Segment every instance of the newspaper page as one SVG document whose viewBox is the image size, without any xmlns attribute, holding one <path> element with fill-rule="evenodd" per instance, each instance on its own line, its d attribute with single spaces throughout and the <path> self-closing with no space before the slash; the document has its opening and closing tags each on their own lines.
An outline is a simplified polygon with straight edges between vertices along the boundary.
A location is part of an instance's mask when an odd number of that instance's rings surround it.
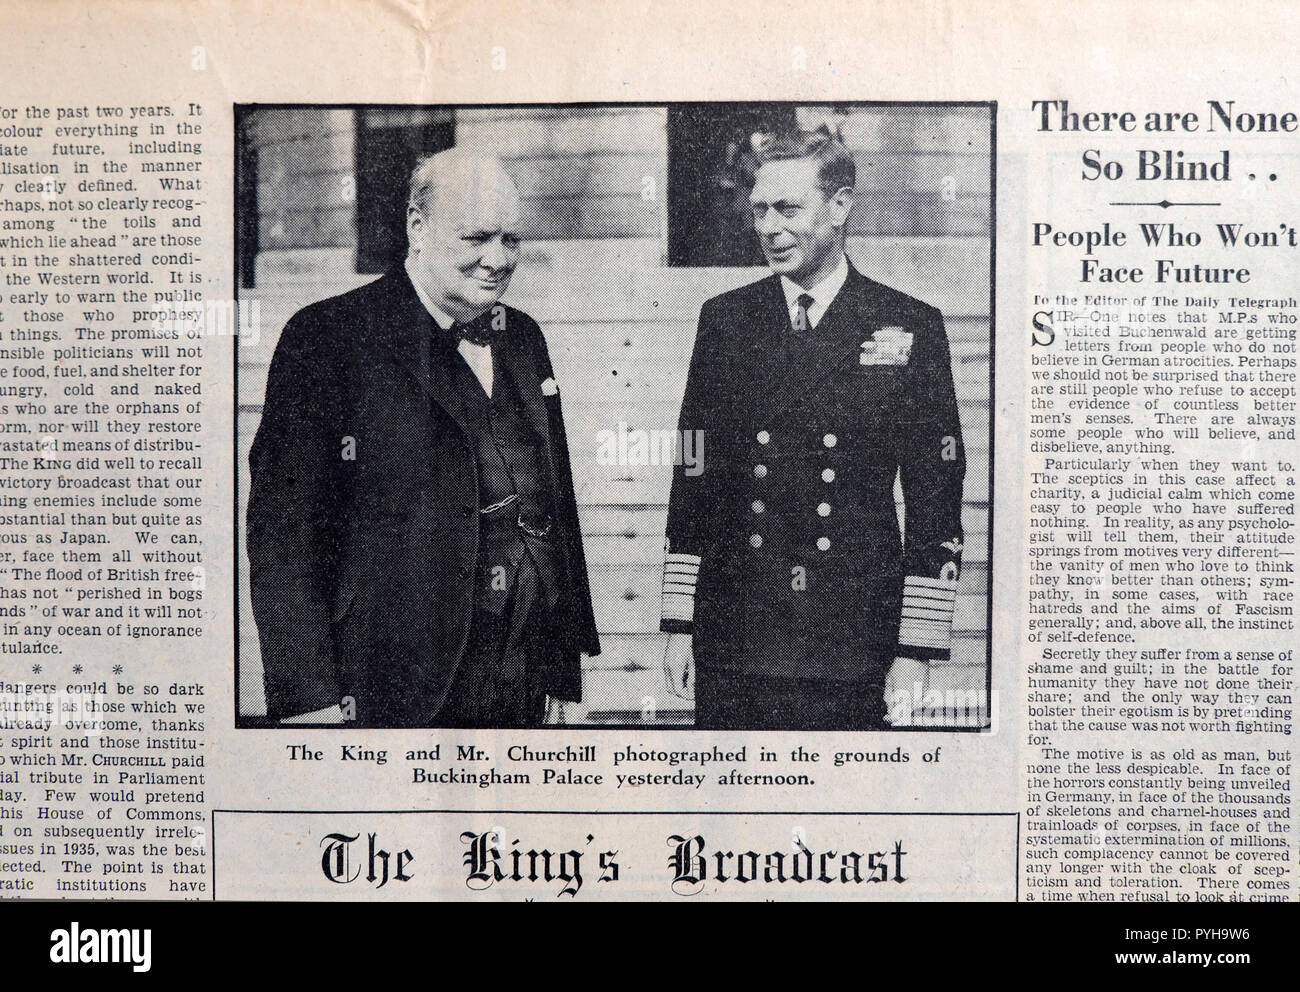
<svg viewBox="0 0 1300 992">
<path fill-rule="evenodd" d="M 1294 7 L 1258 3 L 892 4 L 603 5 L 599 3 L 121 2 L 0 4 L 7 35 L 0 139 L 0 896 L 20 900 L 715 902 L 725 901 L 1295 903 L 1294 797 L 1297 167 L 1300 100 L 1284 49 L 1298 25 Z M 54 963 L 104 960 L 96 931 L 62 928 L 38 949 Z M 1161 918 L 1147 909 L 1109 951 L 1160 950 Z"/>
</svg>

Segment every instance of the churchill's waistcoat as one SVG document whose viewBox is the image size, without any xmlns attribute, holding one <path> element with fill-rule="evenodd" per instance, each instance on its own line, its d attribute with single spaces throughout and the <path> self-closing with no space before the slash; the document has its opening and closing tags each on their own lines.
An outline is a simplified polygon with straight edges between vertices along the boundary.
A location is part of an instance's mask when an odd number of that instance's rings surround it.
<svg viewBox="0 0 1300 992">
<path fill-rule="evenodd" d="M 518 568 L 527 560 L 537 567 L 545 600 L 553 607 L 557 594 L 558 559 L 553 540 L 554 526 L 550 479 L 540 437 L 526 423 L 517 386 L 501 362 L 496 363 L 493 397 L 488 397 L 466 363 L 456 355 L 454 376 L 478 469 L 479 481 L 479 546 L 475 579 L 476 608 L 499 614 L 504 611 Z"/>
</svg>

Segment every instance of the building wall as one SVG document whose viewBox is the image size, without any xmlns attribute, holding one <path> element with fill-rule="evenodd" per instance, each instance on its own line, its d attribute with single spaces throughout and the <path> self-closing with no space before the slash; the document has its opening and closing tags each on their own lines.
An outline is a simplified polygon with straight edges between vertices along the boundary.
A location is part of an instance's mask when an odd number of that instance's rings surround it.
<svg viewBox="0 0 1300 992">
<path fill-rule="evenodd" d="M 711 296 L 764 276 L 765 269 L 666 268 L 666 113 L 656 108 L 522 108 L 457 110 L 457 143 L 501 155 L 522 193 L 526 243 L 507 301 L 536 317 L 545 330 L 563 401 L 603 653 L 588 662 L 583 703 L 565 713 L 572 722 L 638 722 L 644 714 L 668 723 L 689 719 L 689 711 L 662 691 L 659 587 L 670 468 L 601 466 L 594 459 L 600 433 L 620 425 L 651 430 L 675 428 L 700 305 Z M 858 162 L 860 195 L 851 226 L 850 257 L 866 274 L 938 306 L 945 313 L 969 458 L 964 519 L 966 547 L 952 662 L 932 670 L 931 684 L 939 688 L 981 689 L 985 683 L 988 499 L 989 238 L 989 113 L 983 108 L 888 110 L 800 108 L 800 124 L 838 123 Z M 253 122 L 259 157 L 260 249 L 255 290 L 240 294 L 261 306 L 262 339 L 240 354 L 239 437 L 241 519 L 247 499 L 247 452 L 261 412 L 267 365 L 282 325 L 299 307 L 371 280 L 355 273 L 355 234 L 349 235 L 347 188 L 353 132 L 351 111 L 292 111 L 282 123 Z M 256 636 L 245 589 L 241 590 L 241 713 L 264 712 Z"/>
<path fill-rule="evenodd" d="M 349 181 L 354 171 L 354 127 L 352 111 L 308 108 L 278 110 L 253 114 L 249 124 L 249 137 L 257 152 L 258 246 L 262 252 L 278 252 L 302 249 L 355 250 L 356 242 L 354 199 Z"/>
</svg>

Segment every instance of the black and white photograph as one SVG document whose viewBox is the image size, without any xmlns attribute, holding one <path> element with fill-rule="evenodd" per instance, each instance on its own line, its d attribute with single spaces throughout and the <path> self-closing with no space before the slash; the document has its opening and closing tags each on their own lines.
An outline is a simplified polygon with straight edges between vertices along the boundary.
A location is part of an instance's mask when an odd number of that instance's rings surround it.
<svg viewBox="0 0 1300 992">
<path fill-rule="evenodd" d="M 440 728 L 643 727 L 715 730 L 979 730 L 990 726 L 990 564 L 994 105 L 985 103 L 444 105 L 236 105 L 236 264 L 240 318 L 260 330 L 236 341 L 237 723 L 247 727 Z"/>
</svg>

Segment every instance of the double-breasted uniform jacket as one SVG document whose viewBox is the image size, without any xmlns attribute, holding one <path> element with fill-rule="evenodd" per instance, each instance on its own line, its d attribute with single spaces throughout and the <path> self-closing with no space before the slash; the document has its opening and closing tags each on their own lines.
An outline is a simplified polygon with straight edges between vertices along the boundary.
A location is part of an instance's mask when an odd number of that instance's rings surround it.
<svg viewBox="0 0 1300 992">
<path fill-rule="evenodd" d="M 465 649 L 473 611 L 480 509 L 476 461 L 452 380 L 453 344 L 436 327 L 401 267 L 374 282 L 303 309 L 287 323 L 270 366 L 263 417 L 250 453 L 251 485 L 247 525 L 252 603 L 262 649 L 268 716 L 277 717 L 314 711 L 351 697 L 360 726 L 399 727 L 433 725 Z M 548 617 L 547 656 L 537 660 L 540 686 L 552 696 L 576 701 L 581 698 L 580 653 L 599 653 L 559 395 L 539 325 L 524 313 L 504 306 L 506 329 L 493 349 L 498 375 L 510 375 L 518 386 L 521 419 L 537 435 L 549 469 L 554 539 L 560 550 L 559 602 Z"/>
<path fill-rule="evenodd" d="M 701 668 L 773 678 L 831 679 L 880 685 L 895 655 L 931 659 L 947 657 L 962 545 L 961 512 L 965 459 L 947 339 L 938 309 L 864 277 L 850 266 L 848 278 L 815 327 L 803 334 L 797 348 L 786 348 L 791 316 L 777 275 L 708 300 L 702 308 L 680 418 L 680 431 L 703 431 L 703 471 L 696 474 L 675 466 L 667 523 L 661 630 L 694 634 L 694 655 Z M 901 484 L 904 515 L 901 531 L 895 495 L 896 478 Z"/>
</svg>

